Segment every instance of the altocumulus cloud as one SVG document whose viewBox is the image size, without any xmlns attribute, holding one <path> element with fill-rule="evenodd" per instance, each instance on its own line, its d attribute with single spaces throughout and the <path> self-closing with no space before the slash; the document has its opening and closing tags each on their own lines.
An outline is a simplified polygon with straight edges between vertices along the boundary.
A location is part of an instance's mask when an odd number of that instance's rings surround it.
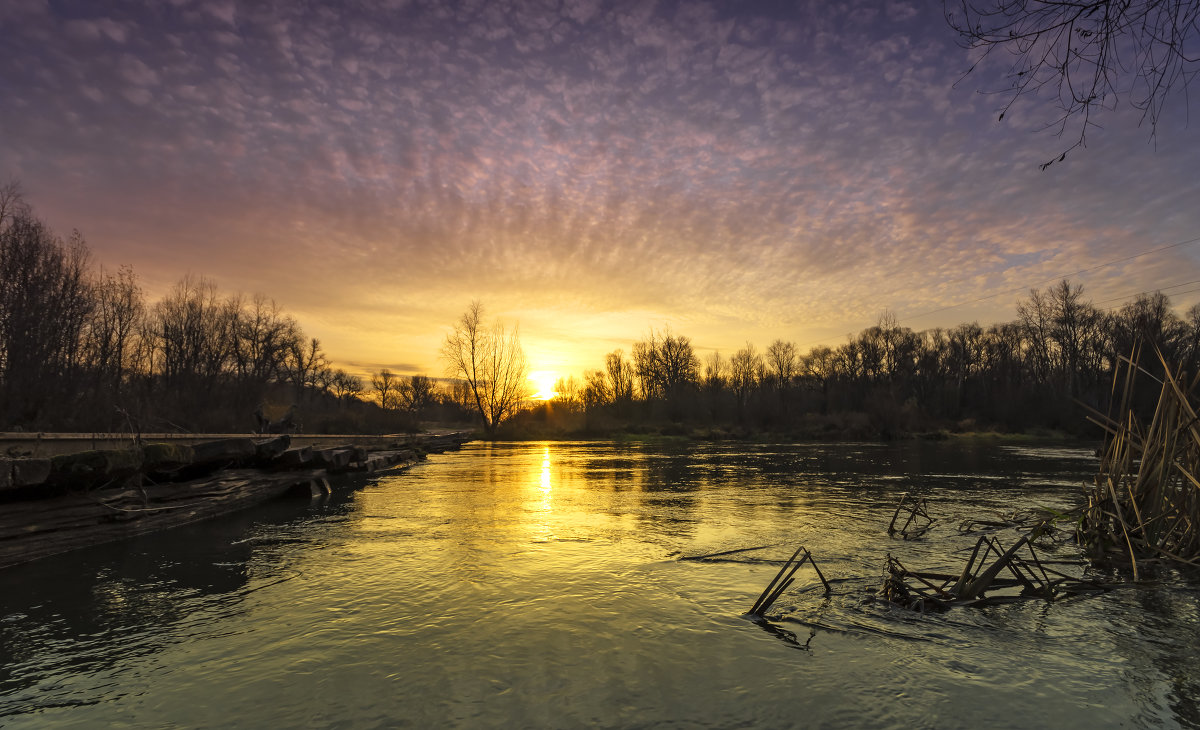
<svg viewBox="0 0 1200 730">
<path fill-rule="evenodd" d="M 785 12 L 768 3 L 474 2 L 248 3 L 176 0 L 62 7 L 34 1 L 6 3 L 0 66 L 10 70 L 0 120 L 0 172 L 21 178 L 38 208 L 56 225 L 80 226 L 104 261 L 132 263 L 149 278 L 165 282 L 188 270 L 211 275 L 228 288 L 264 291 L 301 315 L 332 351 L 375 340 L 432 369 L 439 331 L 472 297 L 487 299 L 494 311 L 522 312 L 549 337 L 587 339 L 554 321 L 584 310 L 604 348 L 634 319 L 685 322 L 695 340 L 733 349 L 747 339 L 826 337 L 866 327 L 883 308 L 910 315 L 1198 235 L 1200 216 L 1193 208 L 1200 149 L 1172 119 L 1160 129 L 1155 150 L 1134 118 L 1118 114 L 1070 164 L 1036 171 L 1064 142 L 1033 131 L 1048 109 L 1033 103 L 997 124 L 997 99 L 975 93 L 975 84 L 996 85 L 996 76 L 959 82 L 971 60 L 935 10 L 922 3 L 801 3 Z M 1196 268 L 1194 252 L 1186 248 L 1093 273 L 1085 284 L 1096 289 L 1154 287 Z M 1011 316 L 1012 297 L 945 317 Z M 344 353 L 380 363 L 395 355 Z"/>
</svg>

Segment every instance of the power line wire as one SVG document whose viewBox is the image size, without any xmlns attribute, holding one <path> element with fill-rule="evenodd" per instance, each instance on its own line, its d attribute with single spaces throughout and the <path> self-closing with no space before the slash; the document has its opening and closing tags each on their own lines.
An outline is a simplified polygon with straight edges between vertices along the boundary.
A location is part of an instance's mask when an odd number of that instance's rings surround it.
<svg viewBox="0 0 1200 730">
<path fill-rule="evenodd" d="M 1196 288 L 1194 289 L 1187 290 L 1180 292 L 1176 292 L 1171 296 L 1182 296 L 1195 293 L 1200 292 L 1200 288 Z M 1111 312 L 1121 308 L 1125 305 L 1118 304 L 1105 308 L 1105 311 Z M 1142 292 L 1147 294 L 1153 292 Z"/>
<path fill-rule="evenodd" d="M 1200 284 L 1200 280 L 1194 280 L 1174 285 L 1136 292 L 1123 296 L 1110 298 L 1093 302 L 1093 304 L 1103 304 L 1114 301 L 1126 301 L 1138 296 L 1150 294 L 1157 292 L 1166 293 L 1168 290 L 1195 284 Z M 1176 296 L 1187 292 L 1176 292 Z"/>
</svg>

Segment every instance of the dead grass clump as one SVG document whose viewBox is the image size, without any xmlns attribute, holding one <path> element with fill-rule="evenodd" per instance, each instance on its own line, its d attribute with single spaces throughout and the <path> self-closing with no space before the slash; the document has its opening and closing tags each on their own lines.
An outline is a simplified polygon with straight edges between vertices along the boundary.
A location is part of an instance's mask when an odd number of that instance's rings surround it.
<svg viewBox="0 0 1200 730">
<path fill-rule="evenodd" d="M 1160 351 L 1156 351 L 1163 375 L 1161 381 L 1139 365 L 1137 349 L 1130 358 L 1122 358 L 1114 375 L 1113 398 L 1115 417 L 1093 412 L 1089 419 L 1107 431 L 1099 471 L 1087 495 L 1087 502 L 1078 530 L 1079 541 L 1089 549 L 1094 559 L 1109 559 L 1114 552 L 1128 560 L 1137 581 L 1139 566 L 1149 561 L 1166 561 L 1200 567 L 1200 430 L 1196 393 L 1199 376 L 1188 380 L 1182 372 L 1172 370 Z M 1157 382 L 1162 388 L 1152 417 L 1146 423 L 1139 419 L 1133 407 L 1134 386 L 1140 376 Z"/>
<path fill-rule="evenodd" d="M 909 570 L 898 560 L 889 554 L 880 595 L 890 602 L 921 613 L 942 612 L 956 606 L 979 606 L 1041 598 L 1048 602 L 1069 596 L 1105 591 L 1105 586 L 1073 577 L 1049 567 L 1037 554 L 1028 536 L 1022 536 L 1007 549 L 994 537 L 984 535 L 978 539 L 971 554 L 960 573 L 954 574 Z"/>
<path fill-rule="evenodd" d="M 898 536 L 906 540 L 920 538 L 933 526 L 935 519 L 929 515 L 925 498 L 910 500 L 907 493 L 902 495 L 888 527 L 888 535 L 893 537 Z M 907 516 L 902 525 L 896 526 L 901 514 Z"/>
</svg>

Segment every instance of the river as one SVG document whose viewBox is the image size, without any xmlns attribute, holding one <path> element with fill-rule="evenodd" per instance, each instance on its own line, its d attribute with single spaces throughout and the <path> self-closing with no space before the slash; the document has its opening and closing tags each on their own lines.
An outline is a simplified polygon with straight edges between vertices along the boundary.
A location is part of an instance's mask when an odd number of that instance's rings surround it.
<svg viewBox="0 0 1200 730">
<path fill-rule="evenodd" d="M 1096 463 L 1087 449 L 1069 446 L 1038 448 L 989 441 L 835 445 L 538 443 L 472 444 L 399 473 L 342 481 L 326 502 L 279 501 L 223 518 L 0 571 L 0 725 L 7 727 L 740 727 L 1005 728 L 1200 727 L 1200 594 L 1195 583 L 1175 577 L 1050 604 L 1040 600 L 921 616 L 873 599 L 889 552 L 914 569 L 958 571 L 977 535 L 959 533 L 961 523 L 1037 505 L 1063 510 L 1076 505 Z M 742 617 L 784 560 L 801 543 L 809 549 L 834 588 L 828 597 L 807 566 L 760 626 Z M 886 526 L 902 492 L 925 498 L 937 523 L 923 539 L 889 539 Z M 1066 543 L 1048 557 L 1081 574 L 1087 568 Z M 679 558 L 753 547 L 718 561 Z"/>
</svg>

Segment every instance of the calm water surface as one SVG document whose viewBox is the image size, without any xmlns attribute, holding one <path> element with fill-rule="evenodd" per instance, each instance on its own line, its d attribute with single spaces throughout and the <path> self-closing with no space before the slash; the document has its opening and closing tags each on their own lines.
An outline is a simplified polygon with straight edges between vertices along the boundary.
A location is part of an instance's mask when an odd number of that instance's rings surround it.
<svg viewBox="0 0 1200 730">
<path fill-rule="evenodd" d="M 1175 579 L 1052 604 L 1037 601 L 923 617 L 871 600 L 889 551 L 913 568 L 959 570 L 976 536 L 958 534 L 959 523 L 1029 506 L 1072 507 L 1095 464 L 1087 450 L 933 443 L 890 445 L 643 445 L 524 443 L 477 445 L 371 481 L 349 481 L 326 503 L 285 502 L 162 534 L 79 552 L 0 572 L 0 725 L 7 727 L 750 727 L 1200 727 L 1200 596 L 1194 583 Z M 785 558 L 801 543 L 810 549 L 835 588 L 827 598 L 808 567 L 772 611 L 775 620 L 765 629 L 742 617 Z M 889 540 L 885 527 L 902 492 L 926 497 L 938 523 L 923 541 Z M 758 546 L 766 548 L 708 561 L 680 561 L 680 557 Z M 1049 556 L 1082 572 L 1076 551 L 1065 546 Z"/>
</svg>

